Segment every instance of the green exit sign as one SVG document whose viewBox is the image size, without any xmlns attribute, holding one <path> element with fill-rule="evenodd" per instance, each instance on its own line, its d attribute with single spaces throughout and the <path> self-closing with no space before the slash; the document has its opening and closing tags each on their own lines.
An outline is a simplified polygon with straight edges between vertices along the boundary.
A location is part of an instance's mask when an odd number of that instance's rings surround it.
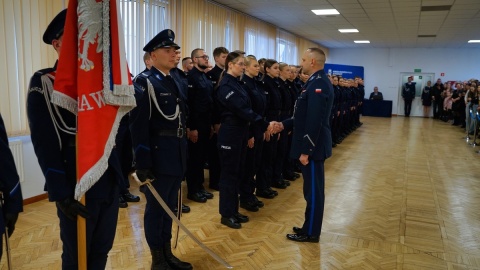
<svg viewBox="0 0 480 270">
<path fill-rule="evenodd" d="M 421 72 L 421 69 L 414 69 L 414 72 Z"/>
</svg>

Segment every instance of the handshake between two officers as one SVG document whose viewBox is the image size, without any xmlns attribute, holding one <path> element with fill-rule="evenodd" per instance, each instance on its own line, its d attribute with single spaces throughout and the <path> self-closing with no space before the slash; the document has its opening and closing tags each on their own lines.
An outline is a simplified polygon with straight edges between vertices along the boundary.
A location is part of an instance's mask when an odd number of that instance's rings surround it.
<svg viewBox="0 0 480 270">
<path fill-rule="evenodd" d="M 265 137 L 268 142 L 268 137 L 272 137 L 271 136 L 276 134 L 282 131 L 283 131 L 284 127 L 282 123 L 280 122 L 275 121 L 271 121 L 269 124 L 269 125 L 266 132 L 265 133 Z"/>
</svg>

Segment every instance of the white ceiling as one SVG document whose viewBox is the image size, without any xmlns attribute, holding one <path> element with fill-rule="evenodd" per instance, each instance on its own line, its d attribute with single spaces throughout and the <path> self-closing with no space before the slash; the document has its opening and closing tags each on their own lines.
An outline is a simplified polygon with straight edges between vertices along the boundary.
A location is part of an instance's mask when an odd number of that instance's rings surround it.
<svg viewBox="0 0 480 270">
<path fill-rule="evenodd" d="M 480 0 L 214 0 L 216 2 L 278 26 L 288 31 L 318 43 L 328 48 L 470 48 L 480 48 L 480 44 L 467 44 L 470 39 L 480 40 Z M 341 15 L 325 16 L 317 16 L 310 10 L 315 9 L 331 9 L 336 8 Z M 452 5 L 450 11 L 421 11 L 421 6 L 445 6 Z M 360 32 L 344 34 L 337 31 L 342 28 L 356 28 Z M 371 44 L 355 44 L 353 40 L 370 40 Z M 436 35 L 436 37 L 417 37 L 420 35 Z"/>
</svg>

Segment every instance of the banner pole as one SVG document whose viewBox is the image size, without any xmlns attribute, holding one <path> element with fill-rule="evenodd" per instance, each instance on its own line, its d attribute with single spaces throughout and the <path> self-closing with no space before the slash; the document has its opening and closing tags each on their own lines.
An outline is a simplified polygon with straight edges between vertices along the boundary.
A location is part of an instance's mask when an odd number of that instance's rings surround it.
<svg viewBox="0 0 480 270">
<path fill-rule="evenodd" d="M 79 270 L 83 270 L 87 269 L 86 238 L 86 222 L 85 218 L 84 218 L 79 215 L 77 215 L 77 250 L 78 254 L 77 258 L 78 264 L 78 268 Z M 77 184 L 78 182 L 79 177 L 78 174 L 78 134 L 77 132 L 76 139 L 76 150 Z M 85 199 L 85 195 L 81 197 L 80 202 L 83 206 L 86 204 Z"/>
</svg>

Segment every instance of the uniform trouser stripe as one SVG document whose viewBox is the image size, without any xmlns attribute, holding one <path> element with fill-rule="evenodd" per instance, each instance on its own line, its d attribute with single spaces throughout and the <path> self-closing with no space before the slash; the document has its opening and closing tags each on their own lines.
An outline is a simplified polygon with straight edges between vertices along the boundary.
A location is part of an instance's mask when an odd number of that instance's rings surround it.
<svg viewBox="0 0 480 270">
<path fill-rule="evenodd" d="M 310 161 L 311 167 L 311 200 L 310 219 L 308 231 L 308 235 L 312 235 L 313 228 L 313 224 L 315 209 L 315 188 L 316 190 L 315 181 L 315 168 L 314 161 L 312 160 Z"/>
</svg>

